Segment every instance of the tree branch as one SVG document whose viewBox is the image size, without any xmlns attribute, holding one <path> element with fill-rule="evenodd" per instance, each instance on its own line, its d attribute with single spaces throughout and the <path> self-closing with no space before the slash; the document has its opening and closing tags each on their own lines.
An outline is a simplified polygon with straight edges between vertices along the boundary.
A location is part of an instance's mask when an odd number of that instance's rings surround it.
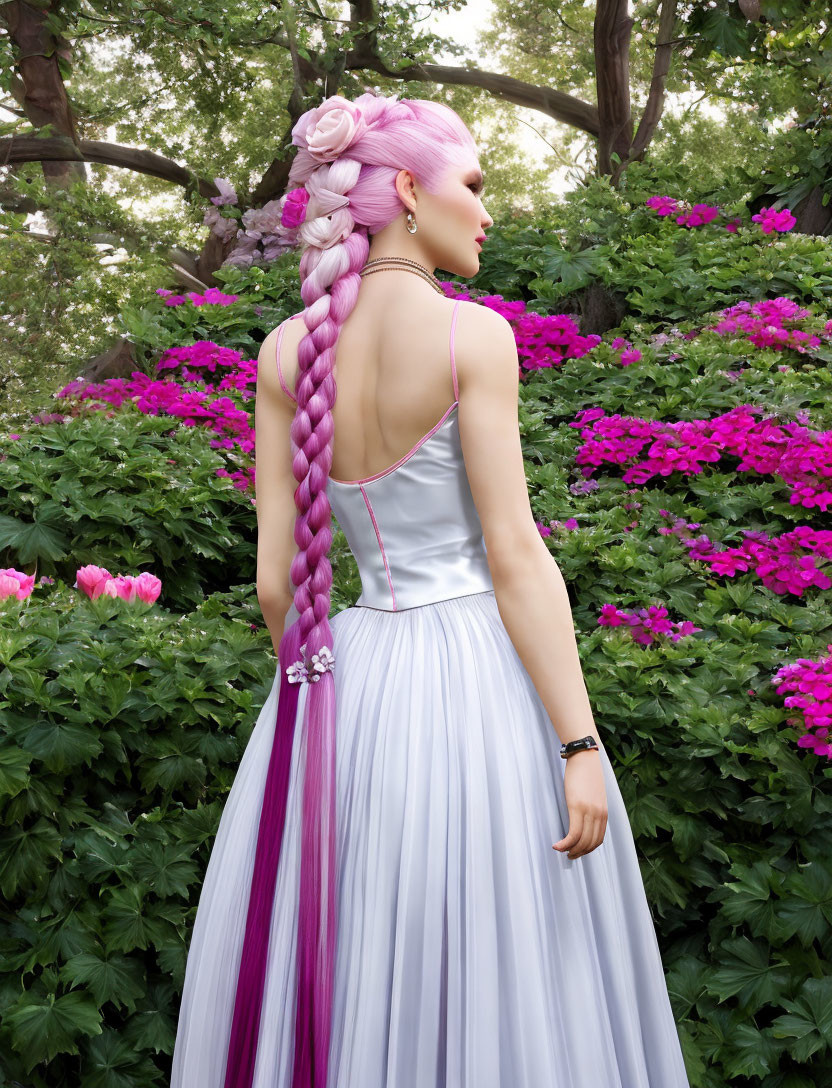
<svg viewBox="0 0 832 1088">
<path fill-rule="evenodd" d="M 663 44 L 657 46 L 655 51 L 652 77 L 647 101 L 630 149 L 629 161 L 640 159 L 651 141 L 663 111 L 665 96 L 666 79 L 670 68 L 673 50 L 673 45 L 670 38 L 676 18 L 677 4 L 676 0 L 662 0 L 660 9 L 658 38 Z"/>
<path fill-rule="evenodd" d="M 597 108 L 571 95 L 548 87 L 531 84 L 513 77 L 476 68 L 466 68 L 430 63 L 418 63 L 392 69 L 385 61 L 362 50 L 354 50 L 346 54 L 346 70 L 368 70 L 396 79 L 463 86 L 478 87 L 490 93 L 493 97 L 541 112 L 558 121 L 597 137 L 600 127 Z"/>
<path fill-rule="evenodd" d="M 12 163 L 59 161 L 93 162 L 128 169 L 177 184 L 187 189 L 193 189 L 206 198 L 219 195 L 219 191 L 213 181 L 196 176 L 187 169 L 167 158 L 150 151 L 131 148 L 106 142 L 81 140 L 76 143 L 67 137 L 15 136 L 0 139 L 0 165 Z"/>
</svg>

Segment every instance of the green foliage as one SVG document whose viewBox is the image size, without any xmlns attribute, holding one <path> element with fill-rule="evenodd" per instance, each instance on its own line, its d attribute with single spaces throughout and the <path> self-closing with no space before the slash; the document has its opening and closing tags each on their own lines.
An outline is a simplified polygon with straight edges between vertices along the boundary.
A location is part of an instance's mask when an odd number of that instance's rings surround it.
<svg viewBox="0 0 832 1088">
<path fill-rule="evenodd" d="M 681 188 L 678 177 L 635 163 L 628 168 L 617 191 L 606 178 L 595 178 L 581 189 L 565 196 L 561 204 L 531 221 L 524 219 L 490 227 L 488 243 L 480 258 L 480 268 L 471 285 L 512 299 L 523 298 L 531 308 L 545 313 L 580 309 L 582 290 L 599 282 L 620 299 L 626 314 L 657 322 L 690 320 L 743 299 L 752 300 L 784 294 L 804 304 L 813 301 L 825 304 L 832 295 L 832 271 L 828 238 L 792 233 L 765 236 L 753 220 L 744 204 L 721 192 L 692 194 Z M 656 194 L 722 205 L 727 216 L 739 216 L 743 222 L 737 232 L 726 231 L 720 221 L 687 230 L 668 217 L 660 218 L 644 202 Z"/>
<path fill-rule="evenodd" d="M 829 241 L 680 229 L 643 208 L 646 196 L 666 188 L 637 167 L 620 193 L 596 181 L 557 215 L 493 228 L 474 287 L 524 301 L 538 312 L 580 312 L 587 291 L 602 286 L 622 300 L 624 319 L 590 355 L 523 376 L 519 416 L 531 504 L 569 588 L 587 687 L 632 823 L 692 1088 L 812 1088 L 832 1077 L 829 1018 L 832 768 L 795 745 L 798 734 L 772 678 L 783 663 L 824 653 L 830 624 L 828 595 L 812 589 L 799 599 L 765 589 L 754 573 L 719 577 L 663 529 L 666 511 L 699 524 L 712 540 L 732 545 L 749 529 L 781 534 L 800 523 L 826 527 L 829 515 L 792 505 L 784 481 L 741 470 L 729 457 L 688 478 L 676 472 L 630 488 L 615 465 L 596 470 L 597 489 L 584 493 L 575 455 L 582 438 L 571 422 L 587 406 L 657 420 L 697 419 L 750 402 L 791 421 L 804 410 L 815 429 L 830 428 L 831 348 L 778 352 L 702 330 L 720 306 L 783 292 L 812 308 L 817 329 L 828 316 Z M 56 576 L 54 589 L 40 584 L 26 602 L 5 601 L 0 636 L 0 909 L 0 1046 L 7 1078 L 29 1088 L 146 1088 L 166 1084 L 189 934 L 219 817 L 252 727 L 274 679 L 274 662 L 254 592 L 255 507 L 217 470 L 247 467 L 211 446 L 209 433 L 126 406 L 25 428 L 0 461 L 0 543 L 5 563 Z M 128 308 L 119 319 L 149 362 L 168 346 L 205 337 L 252 355 L 264 331 L 301 306 L 289 258 L 267 270 L 228 270 L 223 289 L 241 296 L 230 308 Z M 153 606 L 87 597 L 70 587 L 85 561 L 132 573 L 145 566 L 163 579 L 162 598 Z M 599 611 L 608 603 L 630 610 L 658 603 L 702 629 L 690 636 L 640 647 L 624 629 L 598 626 Z M 359 590 L 354 561 L 336 527 L 332 611 L 347 607 Z M 631 338 L 643 358 L 624 368 L 608 342 L 616 332 Z M 699 331 L 694 339 L 653 343 L 654 331 Z M 577 530 L 556 525 L 575 517 Z"/>
<path fill-rule="evenodd" d="M 149 354 L 156 355 L 169 348 L 200 340 L 213 340 L 248 357 L 256 358 L 260 345 L 266 334 L 288 316 L 304 308 L 298 289 L 297 254 L 289 252 L 274 261 L 267 267 L 253 266 L 246 270 L 228 264 L 222 266 L 215 275 L 220 290 L 227 294 L 239 296 L 238 301 L 228 305 L 193 305 L 189 302 L 159 310 L 157 302 L 125 307 L 119 317 L 123 334 Z"/>
<path fill-rule="evenodd" d="M 270 645 L 250 584 L 209 599 L 185 616 L 106 597 L 91 600 L 59 583 L 50 596 L 39 592 L 25 603 L 5 602 L 5 622 L 0 631 L 0 720 L 2 724 L 0 771 L 0 889 L 4 903 L 0 928 L 5 973 L 0 981 L 1 1046 L 10 1074 L 35 1087 L 83 1084 L 164 1084 L 155 1055 L 171 1053 L 175 1031 L 175 1006 L 184 971 L 186 943 L 218 818 L 255 720 L 273 682 L 274 670 L 262 666 Z"/>
<path fill-rule="evenodd" d="M 182 427 L 171 417 L 146 415 L 131 408 L 107 414 L 93 411 L 59 423 L 45 424 L 25 430 L 17 442 L 6 443 L 7 455 L 0 463 L 0 546 L 10 563 L 64 580 L 73 585 L 77 568 L 91 562 L 112 571 L 136 574 L 149 567 L 162 580 L 165 605 L 183 611 L 199 603 L 208 584 L 219 591 L 242 579 L 255 579 L 255 514 L 249 497 L 216 472 L 229 464 L 224 456 L 210 447 L 210 432 L 196 427 Z"/>
</svg>

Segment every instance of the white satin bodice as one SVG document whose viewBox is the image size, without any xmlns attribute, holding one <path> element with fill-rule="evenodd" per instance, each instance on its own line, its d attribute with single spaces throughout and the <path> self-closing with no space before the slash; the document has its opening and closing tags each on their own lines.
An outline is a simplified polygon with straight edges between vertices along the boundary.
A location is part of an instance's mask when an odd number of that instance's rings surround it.
<svg viewBox="0 0 832 1088">
<path fill-rule="evenodd" d="M 357 481 L 328 480 L 327 491 L 332 509 L 357 563 L 363 588 L 355 606 L 395 611 L 493 589 L 482 530 L 467 478 L 458 431 L 458 404 L 456 400 L 435 426 L 398 462 L 380 474 Z"/>
</svg>

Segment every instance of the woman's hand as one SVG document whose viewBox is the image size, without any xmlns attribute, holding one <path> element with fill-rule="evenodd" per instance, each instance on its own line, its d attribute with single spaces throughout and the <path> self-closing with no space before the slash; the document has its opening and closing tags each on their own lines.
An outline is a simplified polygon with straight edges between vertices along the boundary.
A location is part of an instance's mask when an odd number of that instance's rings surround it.
<svg viewBox="0 0 832 1088">
<path fill-rule="evenodd" d="M 564 777 L 565 796 L 570 820 L 568 833 L 563 839 L 553 844 L 553 848 L 559 850 L 575 850 L 566 855 L 572 860 L 592 851 L 603 842 L 608 816 L 606 792 L 601 763 L 601 752 L 585 749 L 568 756 Z"/>
</svg>

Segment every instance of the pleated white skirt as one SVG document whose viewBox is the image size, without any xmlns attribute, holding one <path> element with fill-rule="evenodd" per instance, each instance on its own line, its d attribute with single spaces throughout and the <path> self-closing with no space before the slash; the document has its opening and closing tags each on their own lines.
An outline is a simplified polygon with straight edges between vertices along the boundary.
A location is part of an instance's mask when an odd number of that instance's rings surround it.
<svg viewBox="0 0 832 1088">
<path fill-rule="evenodd" d="M 568 831 L 560 741 L 501 620 L 493 590 L 396 612 L 352 607 L 331 617 L 336 663 L 338 926 L 328 1088 L 689 1088 L 628 817 L 606 750 L 600 752 L 607 792 L 608 824 L 602 846 L 574 861 L 551 847 Z M 263 793 L 276 716 L 279 678 L 276 674 L 228 795 L 204 881 L 189 949 L 170 1088 L 222 1088 Z M 300 727 L 295 732 L 285 832 L 277 878 L 254 1088 L 291 1088 L 303 750 Z M 300 686 L 298 713 L 302 722 L 306 686 Z"/>
</svg>

